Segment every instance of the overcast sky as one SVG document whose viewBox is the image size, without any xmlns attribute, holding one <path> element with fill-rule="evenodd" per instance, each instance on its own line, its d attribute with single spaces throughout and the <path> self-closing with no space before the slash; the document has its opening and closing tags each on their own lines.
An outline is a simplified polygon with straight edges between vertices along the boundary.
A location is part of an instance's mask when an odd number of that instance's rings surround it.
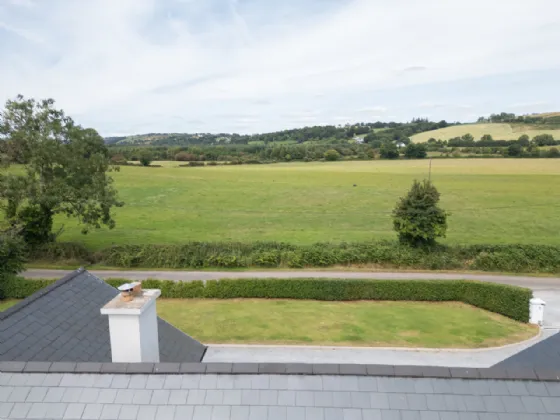
<svg viewBox="0 0 560 420">
<path fill-rule="evenodd" d="M 404 121 L 420 116 L 436 120 L 474 121 L 478 116 L 501 111 L 520 113 L 560 111 L 560 0 L 145 0 L 0 0 L 0 98 L 3 102 L 19 93 L 36 98 L 52 97 L 74 120 L 107 136 L 152 132 L 261 132 L 310 125 L 382 120 Z"/>
</svg>

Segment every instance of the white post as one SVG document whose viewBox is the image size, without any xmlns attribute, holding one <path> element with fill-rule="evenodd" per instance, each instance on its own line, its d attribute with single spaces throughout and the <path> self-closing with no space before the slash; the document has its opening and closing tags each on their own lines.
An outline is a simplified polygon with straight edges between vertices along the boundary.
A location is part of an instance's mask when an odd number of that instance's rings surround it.
<svg viewBox="0 0 560 420">
<path fill-rule="evenodd" d="M 105 305 L 101 310 L 101 314 L 109 316 L 109 327 L 112 359 L 113 363 L 122 362 L 127 363 L 146 362 L 159 363 L 159 344 L 156 306 L 155 302 L 162 292 L 157 289 L 147 289 L 140 295 L 129 301 L 124 301 L 120 294 Z"/>
<path fill-rule="evenodd" d="M 530 301 L 530 318 L 529 323 L 542 326 L 544 318 L 544 308 L 546 304 L 545 301 L 539 298 L 532 298 Z"/>
</svg>

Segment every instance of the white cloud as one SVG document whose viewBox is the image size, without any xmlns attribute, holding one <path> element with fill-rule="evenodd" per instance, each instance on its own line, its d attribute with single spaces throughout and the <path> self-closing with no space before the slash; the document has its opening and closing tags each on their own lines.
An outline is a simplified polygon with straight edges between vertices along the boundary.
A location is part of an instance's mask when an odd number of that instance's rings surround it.
<svg viewBox="0 0 560 420">
<path fill-rule="evenodd" d="M 490 8 L 486 0 L 427 0 L 421 3 L 413 0 L 343 0 L 331 2 L 312 0 L 273 2 L 240 2 L 233 0 L 97 0 L 82 1 L 46 0 L 13 0 L 0 6 L 0 46 L 0 60 L 11 65 L 0 67 L 0 100 L 22 93 L 34 97 L 52 97 L 81 123 L 94 126 L 106 135 L 125 131 L 189 131 L 188 118 L 203 121 L 194 128 L 215 132 L 228 131 L 242 123 L 247 131 L 268 131 L 311 120 L 310 110 L 321 108 L 321 120 L 334 124 L 372 118 L 367 113 L 382 114 L 393 108 L 400 113 L 385 119 L 410 119 L 430 107 L 435 117 L 451 120 L 464 117 L 457 103 L 476 103 L 475 113 L 499 112 L 512 103 L 529 103 L 536 94 L 553 107 L 560 108 L 560 100 L 551 88 L 552 74 L 560 68 L 560 56 L 555 52 L 560 41 L 560 4 L 555 0 L 494 0 Z M 508 79 L 522 77 L 525 88 L 506 86 Z"/>
<path fill-rule="evenodd" d="M 359 113 L 373 113 L 371 112 L 383 113 L 387 111 L 387 107 L 381 106 L 372 106 L 374 107 L 369 107 L 361 108 L 356 111 Z"/>
</svg>

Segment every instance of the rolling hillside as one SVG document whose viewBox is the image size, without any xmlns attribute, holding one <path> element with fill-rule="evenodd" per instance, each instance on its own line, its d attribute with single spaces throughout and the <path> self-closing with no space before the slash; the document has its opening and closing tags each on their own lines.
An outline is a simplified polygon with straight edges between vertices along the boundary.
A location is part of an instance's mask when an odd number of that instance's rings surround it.
<svg viewBox="0 0 560 420">
<path fill-rule="evenodd" d="M 412 142 L 425 142 L 432 138 L 439 140 L 449 140 L 450 138 L 459 137 L 469 133 L 478 141 L 484 134 L 490 134 L 494 140 L 517 140 L 521 135 L 526 134 L 531 138 L 541 134 L 549 134 L 553 135 L 555 139 L 560 139 L 560 125 L 555 125 L 549 126 L 511 123 L 482 123 L 480 124 L 466 124 L 448 127 L 440 129 L 417 134 L 411 137 Z"/>
</svg>

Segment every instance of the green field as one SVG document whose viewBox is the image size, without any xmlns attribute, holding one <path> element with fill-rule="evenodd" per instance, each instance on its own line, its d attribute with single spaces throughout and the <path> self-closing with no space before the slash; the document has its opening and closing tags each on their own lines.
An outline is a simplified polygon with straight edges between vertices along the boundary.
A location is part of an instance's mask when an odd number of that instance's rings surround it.
<svg viewBox="0 0 560 420">
<path fill-rule="evenodd" d="M 113 174 L 121 198 L 127 204 L 115 212 L 117 225 L 114 230 L 102 229 L 83 236 L 74 221 L 59 217 L 55 229 L 63 222 L 65 231 L 59 240 L 70 241 L 83 241 L 92 248 L 98 249 L 114 244 L 181 243 L 189 241 L 282 241 L 299 244 L 306 244 L 322 241 L 359 241 L 397 238 L 392 229 L 390 213 L 397 199 L 407 191 L 414 179 L 422 179 L 428 175 L 429 160 L 387 161 L 279 164 L 182 168 L 174 167 L 149 168 L 125 167 Z M 453 159 L 439 160 L 432 161 L 432 178 L 442 195 L 442 206 L 451 212 L 447 242 L 457 244 L 495 243 L 560 244 L 560 203 L 559 199 L 560 161 L 553 159 Z"/>
<path fill-rule="evenodd" d="M 554 129 L 544 129 L 536 125 L 519 124 L 497 123 L 484 123 L 482 124 L 467 124 L 448 127 L 437 130 L 429 131 L 414 135 L 410 138 L 414 142 L 426 142 L 431 138 L 438 140 L 448 140 L 455 137 L 460 137 L 469 133 L 478 141 L 484 134 L 490 134 L 494 140 L 517 140 L 521 135 L 526 134 L 531 138 L 541 134 L 551 134 L 556 139 L 560 139 L 560 128 Z"/>
<path fill-rule="evenodd" d="M 392 302 L 327 302 L 292 300 L 261 300 L 257 299 L 205 300 L 160 299 L 158 303 L 158 315 L 185 332 L 205 343 L 295 344 L 318 345 L 379 346 L 442 348 L 482 348 L 522 341 L 535 335 L 538 330 L 534 326 L 517 322 L 502 316 L 460 303 Z"/>
</svg>

